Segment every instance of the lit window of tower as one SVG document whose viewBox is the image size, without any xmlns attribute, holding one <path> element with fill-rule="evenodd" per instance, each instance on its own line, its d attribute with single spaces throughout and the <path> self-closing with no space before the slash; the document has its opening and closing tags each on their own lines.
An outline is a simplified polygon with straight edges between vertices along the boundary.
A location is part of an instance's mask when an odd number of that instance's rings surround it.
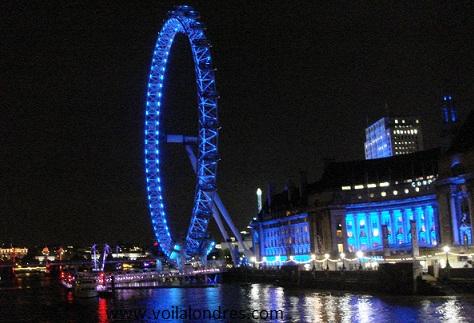
<svg viewBox="0 0 474 323">
<path fill-rule="evenodd" d="M 365 153 L 366 159 L 372 159 L 388 157 L 396 155 L 407 154 L 415 152 L 423 149 L 423 143 L 420 122 L 419 118 L 405 116 L 407 117 L 385 117 L 378 120 L 368 127 L 366 129 Z"/>
</svg>

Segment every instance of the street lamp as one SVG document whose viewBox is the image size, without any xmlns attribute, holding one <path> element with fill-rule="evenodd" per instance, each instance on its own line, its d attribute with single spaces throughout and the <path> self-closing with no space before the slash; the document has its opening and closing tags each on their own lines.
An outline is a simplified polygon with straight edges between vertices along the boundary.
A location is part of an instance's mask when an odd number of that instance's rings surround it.
<svg viewBox="0 0 474 323">
<path fill-rule="evenodd" d="M 326 260 L 326 270 L 329 270 L 329 258 L 330 256 L 327 252 L 325 255 L 324 253 L 324 257 Z"/>
<path fill-rule="evenodd" d="M 345 257 L 345 253 L 343 252 L 340 253 L 340 258 L 342 261 L 342 269 L 344 272 L 345 268 L 345 264 L 344 261 Z"/>
<path fill-rule="evenodd" d="M 443 247 L 443 251 L 445 252 L 446 258 L 446 264 L 445 268 L 447 269 L 451 268 L 450 267 L 448 256 L 450 251 L 450 247 L 446 245 L 446 246 Z"/>
<path fill-rule="evenodd" d="M 364 255 L 362 251 L 360 250 L 356 252 L 356 255 L 359 260 L 359 270 L 362 270 L 362 259 Z"/>
</svg>

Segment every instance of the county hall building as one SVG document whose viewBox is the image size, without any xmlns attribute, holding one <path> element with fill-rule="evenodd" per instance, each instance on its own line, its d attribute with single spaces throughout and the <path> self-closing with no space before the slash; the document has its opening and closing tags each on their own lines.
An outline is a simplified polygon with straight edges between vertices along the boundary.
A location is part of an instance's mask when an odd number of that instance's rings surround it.
<svg viewBox="0 0 474 323">
<path fill-rule="evenodd" d="M 321 179 L 308 185 L 302 173 L 299 185 L 288 183 L 282 192 L 273 194 L 271 187 L 267 188 L 266 199 L 257 215 L 251 223 L 253 247 L 258 262 L 263 260 L 270 265 L 292 259 L 305 262 L 315 255 L 363 252 L 367 254 L 380 255 L 391 253 L 409 253 L 412 248 L 412 232 L 416 232 L 418 245 L 421 249 L 437 251 L 444 245 L 466 249 L 473 249 L 473 236 L 474 146 L 474 114 L 471 113 L 461 128 L 454 128 L 455 118 L 449 119 L 445 126 L 453 134 L 449 147 L 394 155 L 390 157 L 342 162 L 333 162 L 326 164 Z"/>
</svg>

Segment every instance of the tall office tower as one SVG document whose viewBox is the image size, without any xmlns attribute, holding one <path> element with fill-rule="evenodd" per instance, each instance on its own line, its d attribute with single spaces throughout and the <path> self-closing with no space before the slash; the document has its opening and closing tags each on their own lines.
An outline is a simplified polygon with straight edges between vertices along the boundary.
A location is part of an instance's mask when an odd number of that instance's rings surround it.
<svg viewBox="0 0 474 323">
<path fill-rule="evenodd" d="M 368 127 L 366 128 L 365 155 L 366 159 L 374 159 L 412 153 L 416 151 L 423 150 L 423 143 L 420 120 L 416 117 L 383 117 Z"/>
<path fill-rule="evenodd" d="M 457 110 L 454 104 L 453 99 L 451 95 L 444 95 L 441 106 L 442 118 L 443 122 L 443 126 L 441 134 L 441 141 L 442 148 L 446 150 L 450 147 L 452 139 L 453 139 L 457 131 L 458 127 L 458 121 Z"/>
</svg>

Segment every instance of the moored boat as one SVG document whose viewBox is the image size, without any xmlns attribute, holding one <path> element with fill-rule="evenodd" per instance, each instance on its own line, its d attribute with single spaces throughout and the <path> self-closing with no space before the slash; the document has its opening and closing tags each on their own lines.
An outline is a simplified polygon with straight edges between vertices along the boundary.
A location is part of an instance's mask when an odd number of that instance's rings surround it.
<svg viewBox="0 0 474 323">
<path fill-rule="evenodd" d="M 96 273 L 88 273 L 82 272 L 84 273 L 79 273 L 76 279 L 76 283 L 74 291 L 76 297 L 83 298 L 98 297 L 97 286 L 97 277 Z"/>
</svg>

